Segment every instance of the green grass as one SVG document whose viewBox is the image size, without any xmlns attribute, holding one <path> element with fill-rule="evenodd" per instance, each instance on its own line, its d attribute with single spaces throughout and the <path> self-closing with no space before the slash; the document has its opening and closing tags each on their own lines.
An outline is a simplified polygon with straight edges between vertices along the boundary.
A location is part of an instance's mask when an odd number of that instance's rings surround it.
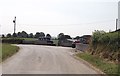
<svg viewBox="0 0 120 76">
<path fill-rule="evenodd" d="M 58 40 L 51 40 L 57 45 L 58 45 Z"/>
<path fill-rule="evenodd" d="M 19 47 L 11 45 L 12 44 L 2 44 L 2 50 L 0 50 L 0 57 L 2 57 L 2 61 L 3 61 L 7 58 L 11 56 L 19 50 Z"/>
<path fill-rule="evenodd" d="M 38 38 L 21 38 L 19 39 L 30 40 L 36 40 Z"/>
<path fill-rule="evenodd" d="M 118 65 L 114 63 L 110 63 L 104 60 L 103 59 L 96 56 L 91 55 L 88 53 L 81 53 L 77 54 L 77 56 L 85 60 L 94 66 L 102 71 L 107 74 L 118 74 Z"/>
</svg>

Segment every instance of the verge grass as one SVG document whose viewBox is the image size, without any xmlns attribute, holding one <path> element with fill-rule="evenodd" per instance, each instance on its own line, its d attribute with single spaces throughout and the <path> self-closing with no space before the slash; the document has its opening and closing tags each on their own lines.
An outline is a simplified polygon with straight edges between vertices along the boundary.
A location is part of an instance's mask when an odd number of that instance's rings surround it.
<svg viewBox="0 0 120 76">
<path fill-rule="evenodd" d="M 0 61 L 3 61 L 17 52 L 18 52 L 19 48 L 20 47 L 9 44 L 4 44 L 3 42 L 2 46 L 2 50 L 0 50 L 0 56 L 2 60 Z"/>
<path fill-rule="evenodd" d="M 94 66 L 102 71 L 107 74 L 118 74 L 118 65 L 117 64 L 108 62 L 103 59 L 96 56 L 94 56 L 88 53 L 80 53 L 75 55 L 78 56 L 78 57 L 83 59 L 84 60 L 88 62 Z"/>
</svg>

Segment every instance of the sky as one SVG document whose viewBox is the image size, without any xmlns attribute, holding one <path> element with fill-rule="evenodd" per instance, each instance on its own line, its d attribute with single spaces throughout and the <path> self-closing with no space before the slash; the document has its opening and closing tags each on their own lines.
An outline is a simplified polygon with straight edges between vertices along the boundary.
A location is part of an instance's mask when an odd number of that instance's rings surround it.
<svg viewBox="0 0 120 76">
<path fill-rule="evenodd" d="M 110 31 L 114 31 L 116 27 L 115 28 L 116 23 L 115 22 L 116 18 L 118 18 L 118 1 L 120 0 L 0 0 L 0 11 L 1 9 L 0 16 L 0 28 L 1 34 L 13 33 L 14 26 L 13 21 L 13 20 L 16 15 L 16 32 L 23 31 L 23 30 L 29 33 L 43 32 L 46 34 L 48 33 L 52 35 L 50 36 L 56 36 L 60 33 L 63 32 L 61 33 L 67 34 L 73 37 L 78 36 L 87 35 L 91 35 L 94 30 L 103 30 L 107 32 Z"/>
</svg>

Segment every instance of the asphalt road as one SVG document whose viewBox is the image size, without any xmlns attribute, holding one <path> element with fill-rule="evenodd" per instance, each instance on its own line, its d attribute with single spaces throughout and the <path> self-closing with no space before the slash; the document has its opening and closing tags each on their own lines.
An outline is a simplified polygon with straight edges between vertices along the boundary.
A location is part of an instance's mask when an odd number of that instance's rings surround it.
<svg viewBox="0 0 120 76">
<path fill-rule="evenodd" d="M 92 69 L 78 60 L 73 57 L 73 53 L 74 53 L 72 48 L 64 47 L 47 46 L 37 45 L 18 45 L 20 48 L 19 52 L 14 55 L 6 60 L 6 61 L 3 62 L 2 67 L 2 73 L 5 74 L 97 74 L 97 72 Z"/>
</svg>

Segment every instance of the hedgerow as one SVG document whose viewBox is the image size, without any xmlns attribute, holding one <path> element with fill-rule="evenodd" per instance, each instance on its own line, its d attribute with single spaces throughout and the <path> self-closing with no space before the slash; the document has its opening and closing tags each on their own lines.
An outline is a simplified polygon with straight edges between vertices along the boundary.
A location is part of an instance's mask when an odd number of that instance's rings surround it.
<svg viewBox="0 0 120 76">
<path fill-rule="evenodd" d="M 91 47 L 90 46 L 91 50 L 89 50 L 93 53 L 91 54 L 97 54 L 101 56 L 102 57 L 107 58 L 111 60 L 117 60 L 117 56 L 119 51 L 120 51 L 120 50 L 119 46 L 120 47 L 119 43 L 120 37 L 119 32 L 120 34 L 120 31 L 111 32 L 107 32 L 109 33 L 102 31 L 98 31 L 98 30 L 94 32 L 93 33 L 91 41 L 91 45 L 90 43 Z"/>
</svg>

